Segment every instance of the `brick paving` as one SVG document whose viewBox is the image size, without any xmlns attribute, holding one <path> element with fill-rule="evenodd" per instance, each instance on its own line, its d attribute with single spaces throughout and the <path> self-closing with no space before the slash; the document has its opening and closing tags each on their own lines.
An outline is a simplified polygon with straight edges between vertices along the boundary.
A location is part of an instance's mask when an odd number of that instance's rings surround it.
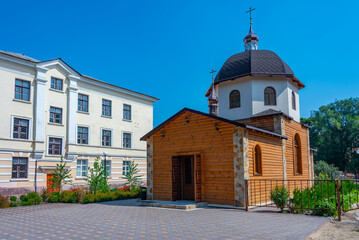
<svg viewBox="0 0 359 240">
<path fill-rule="evenodd" d="M 139 206 L 138 200 L 123 200 L 104 203 L 88 204 L 43 204 L 36 206 L 21 207 L 5 209 L 0 209 L 0 239 L 305 239 L 308 235 L 326 222 L 327 218 L 321 217 L 264 212 L 246 212 L 242 210 L 211 208 L 205 208 L 187 211 L 182 210 L 155 208 Z"/>
</svg>

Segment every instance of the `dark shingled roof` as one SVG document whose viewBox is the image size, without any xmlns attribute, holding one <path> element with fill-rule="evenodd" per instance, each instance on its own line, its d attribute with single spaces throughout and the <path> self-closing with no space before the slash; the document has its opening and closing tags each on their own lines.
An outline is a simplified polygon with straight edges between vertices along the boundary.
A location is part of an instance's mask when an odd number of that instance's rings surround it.
<svg viewBox="0 0 359 240">
<path fill-rule="evenodd" d="M 305 87 L 295 76 L 291 69 L 278 55 L 271 51 L 267 50 L 251 50 L 236 54 L 230 57 L 224 64 L 221 69 L 218 73 L 215 79 L 215 84 L 225 81 L 230 80 L 241 77 L 248 76 L 258 75 L 271 76 L 277 75 L 290 77 L 299 84 L 300 88 Z"/>
</svg>

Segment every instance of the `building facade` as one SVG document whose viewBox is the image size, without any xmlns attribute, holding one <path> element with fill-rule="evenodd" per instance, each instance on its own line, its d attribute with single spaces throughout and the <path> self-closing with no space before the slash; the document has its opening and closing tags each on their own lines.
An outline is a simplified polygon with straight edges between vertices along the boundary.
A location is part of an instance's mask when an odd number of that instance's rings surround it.
<svg viewBox="0 0 359 240">
<path fill-rule="evenodd" d="M 57 162 L 63 157 L 71 171 L 73 184 L 85 184 L 84 177 L 96 158 L 106 160 L 110 184 L 121 184 L 131 161 L 137 162 L 144 181 L 146 177 L 146 145 L 138 139 L 153 128 L 153 104 L 157 99 L 153 97 L 109 84 L 93 78 L 80 74 L 61 59 L 41 61 L 19 54 L 0 51 L 0 82 L 2 86 L 0 97 L 2 110 L 0 121 L 0 187 L 1 191 L 15 190 L 19 191 L 35 189 L 35 181 L 38 188 L 48 186 Z"/>
<path fill-rule="evenodd" d="M 176 114 L 145 135 L 141 139 L 147 142 L 148 154 L 147 195 L 149 199 L 160 200 L 190 200 L 243 207 L 250 202 L 256 204 L 270 202 L 269 193 L 272 188 L 265 184 L 270 183 L 286 185 L 291 193 L 299 182 L 301 187 L 309 186 L 314 176 L 314 168 L 309 139 L 310 126 L 300 123 L 299 98 L 299 91 L 305 85 L 298 80 L 288 65 L 274 52 L 266 50 L 258 50 L 258 38 L 250 25 L 250 30 L 245 39 L 245 51 L 231 56 L 224 64 L 218 73 L 207 93 L 209 108 L 209 114 L 186 108 Z"/>
</svg>

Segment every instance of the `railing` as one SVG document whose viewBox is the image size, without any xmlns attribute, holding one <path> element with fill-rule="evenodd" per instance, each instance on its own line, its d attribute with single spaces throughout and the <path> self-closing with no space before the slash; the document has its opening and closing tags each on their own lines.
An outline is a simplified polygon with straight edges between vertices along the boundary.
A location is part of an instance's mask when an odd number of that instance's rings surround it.
<svg viewBox="0 0 359 240">
<path fill-rule="evenodd" d="M 341 212 L 359 208 L 359 180 L 289 180 L 263 179 L 255 180 L 253 179 L 245 181 L 246 201 L 246 208 L 247 212 L 250 207 L 277 207 L 271 199 L 271 192 L 278 186 L 285 187 L 289 195 L 289 201 L 284 205 L 291 211 L 295 213 L 301 213 L 310 212 L 319 215 L 337 215 L 339 220 L 341 220 Z"/>
</svg>

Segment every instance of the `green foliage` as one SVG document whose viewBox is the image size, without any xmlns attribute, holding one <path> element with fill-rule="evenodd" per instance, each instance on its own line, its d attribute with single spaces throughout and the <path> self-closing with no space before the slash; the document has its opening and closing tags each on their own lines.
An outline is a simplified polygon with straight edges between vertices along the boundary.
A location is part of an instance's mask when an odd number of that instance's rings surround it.
<svg viewBox="0 0 359 240">
<path fill-rule="evenodd" d="M 135 187 L 131 189 L 130 188 L 126 188 L 116 189 L 116 191 L 103 192 L 99 192 L 95 194 L 93 194 L 89 193 L 85 195 L 81 202 L 82 203 L 86 204 L 87 203 L 99 202 L 117 200 L 128 199 L 135 198 L 139 197 L 141 190 L 140 188 Z"/>
<path fill-rule="evenodd" d="M 66 203 L 76 203 L 81 202 L 84 197 L 86 194 L 86 192 L 84 188 L 72 188 L 74 189 L 63 191 L 62 191 L 60 195 L 60 199 L 59 201 Z"/>
<path fill-rule="evenodd" d="M 293 196 L 290 200 L 290 207 L 293 213 L 304 213 L 305 211 L 312 210 L 313 214 L 323 216 L 335 216 L 338 214 L 337 207 L 337 198 L 336 181 L 317 181 L 313 186 L 308 188 L 302 189 L 298 189 L 298 188 L 293 191 Z M 352 204 L 359 202 L 358 194 L 355 183 L 351 181 L 341 181 L 342 187 L 342 192 L 340 197 L 342 204 L 342 210 L 346 211 L 350 210 Z"/>
<path fill-rule="evenodd" d="M 141 176 L 140 175 L 136 175 L 139 173 L 138 164 L 135 164 L 134 161 L 132 161 L 129 167 L 129 170 L 124 177 L 125 181 L 126 179 L 126 184 L 124 184 L 131 187 L 137 186 L 140 181 Z"/>
<path fill-rule="evenodd" d="M 0 194 L 0 208 L 8 208 L 9 206 L 10 201 L 9 203 L 9 198 L 8 196 L 4 196 Z"/>
<path fill-rule="evenodd" d="M 87 177 L 85 177 L 85 179 L 88 183 L 90 188 L 90 193 L 91 193 L 95 194 L 99 192 L 108 192 L 110 188 L 109 187 L 107 180 L 104 164 L 100 161 L 98 157 L 97 157 L 94 162 L 93 168 L 87 168 L 89 169 L 89 173 Z"/>
<path fill-rule="evenodd" d="M 289 197 L 289 193 L 286 187 L 284 186 L 276 186 L 275 188 L 270 191 L 270 195 L 271 199 L 275 204 L 278 208 L 280 208 L 283 213 L 283 210 L 286 206 L 288 202 Z"/>
<path fill-rule="evenodd" d="M 355 153 L 355 149 L 359 148 L 359 98 L 351 98 L 343 100 L 338 100 L 333 103 L 320 107 L 318 111 L 313 111 L 308 119 L 301 119 L 302 122 L 311 126 L 310 137 L 311 146 L 318 150 L 314 157 L 317 159 L 323 160 L 329 164 L 333 164 L 343 171 L 349 171 L 354 173 L 359 167 L 359 155 Z"/>
<path fill-rule="evenodd" d="M 49 197 L 50 193 L 50 190 L 45 188 L 42 188 L 41 191 L 41 195 L 40 195 L 43 202 L 47 201 Z"/>
<path fill-rule="evenodd" d="M 49 195 L 48 202 L 51 203 L 56 203 L 60 201 L 60 193 L 58 192 L 53 192 Z"/>
<path fill-rule="evenodd" d="M 16 202 L 15 201 L 11 201 L 9 204 L 10 207 L 16 207 L 20 205 Z"/>
<path fill-rule="evenodd" d="M 10 201 L 15 202 L 16 202 L 17 198 L 16 196 L 11 196 L 10 199 Z"/>
<path fill-rule="evenodd" d="M 21 195 L 20 197 L 20 201 L 23 202 L 27 202 L 28 200 L 28 196 L 26 195 Z"/>
<path fill-rule="evenodd" d="M 58 163 L 56 164 L 56 168 L 53 174 L 54 174 L 54 178 L 52 179 L 51 188 L 55 190 L 61 191 L 62 186 L 71 183 L 71 181 L 66 179 L 71 179 L 72 177 L 70 173 L 71 170 L 70 169 L 66 167 L 66 162 L 64 162 L 63 157 L 62 155 L 61 158 L 60 163 Z"/>
<path fill-rule="evenodd" d="M 324 179 L 320 176 L 327 176 L 329 179 L 334 180 L 339 178 L 340 177 L 340 173 L 339 169 L 332 164 L 328 164 L 327 162 L 323 161 L 319 161 L 314 164 L 314 168 L 315 176 L 319 177 L 320 179 Z"/>
</svg>

